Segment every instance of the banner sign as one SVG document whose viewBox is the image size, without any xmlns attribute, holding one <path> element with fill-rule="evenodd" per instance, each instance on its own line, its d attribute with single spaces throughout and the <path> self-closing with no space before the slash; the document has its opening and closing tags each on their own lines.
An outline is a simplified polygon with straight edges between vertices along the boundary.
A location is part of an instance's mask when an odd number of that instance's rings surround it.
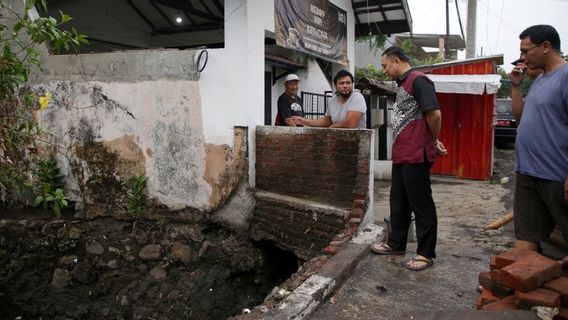
<svg viewBox="0 0 568 320">
<path fill-rule="evenodd" d="M 302 52 L 333 62 L 344 64 L 348 64 L 347 53 L 347 17 L 346 12 L 332 4 L 327 0 L 275 0 L 275 33 L 277 45 Z"/>
</svg>

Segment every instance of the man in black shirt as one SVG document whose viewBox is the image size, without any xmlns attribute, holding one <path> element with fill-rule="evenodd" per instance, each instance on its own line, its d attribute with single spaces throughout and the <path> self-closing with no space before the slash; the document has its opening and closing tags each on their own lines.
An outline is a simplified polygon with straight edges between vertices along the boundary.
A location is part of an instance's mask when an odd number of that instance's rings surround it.
<svg viewBox="0 0 568 320">
<path fill-rule="evenodd" d="M 277 103 L 278 107 L 278 115 L 279 121 L 276 125 L 285 126 L 297 126 L 299 125 L 293 117 L 296 116 L 303 117 L 304 115 L 301 98 L 297 94 L 299 86 L 299 79 L 297 75 L 293 74 L 289 74 L 285 79 L 285 91 L 279 98 Z"/>
</svg>

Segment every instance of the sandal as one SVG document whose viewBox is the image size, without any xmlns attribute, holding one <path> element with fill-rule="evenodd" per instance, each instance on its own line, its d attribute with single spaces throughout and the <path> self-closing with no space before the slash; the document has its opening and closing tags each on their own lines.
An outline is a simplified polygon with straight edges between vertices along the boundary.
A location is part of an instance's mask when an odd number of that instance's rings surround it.
<svg viewBox="0 0 568 320">
<path fill-rule="evenodd" d="M 396 251 L 386 243 L 376 243 L 371 245 L 371 251 L 375 253 L 381 255 L 404 255 L 406 251 Z"/>
<path fill-rule="evenodd" d="M 414 257 L 416 258 L 412 258 L 406 265 L 406 268 L 413 271 L 421 271 L 426 269 L 432 266 L 434 262 L 432 261 L 434 260 L 423 257 Z M 417 266 L 413 266 L 414 262 L 423 263 Z"/>
</svg>

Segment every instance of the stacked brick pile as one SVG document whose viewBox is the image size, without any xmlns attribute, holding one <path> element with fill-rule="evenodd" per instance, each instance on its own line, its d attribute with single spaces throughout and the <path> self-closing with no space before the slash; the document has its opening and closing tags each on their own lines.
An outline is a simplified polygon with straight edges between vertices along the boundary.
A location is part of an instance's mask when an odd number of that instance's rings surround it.
<svg viewBox="0 0 568 320">
<path fill-rule="evenodd" d="M 489 311 L 521 309 L 528 310 L 535 306 L 554 307 L 560 308 L 560 312 L 554 319 L 568 320 L 568 277 L 562 275 L 562 264 L 532 251 L 521 251 L 517 250 L 504 253 L 491 258 L 490 271 L 479 273 L 479 283 L 483 290 L 476 300 L 476 309 Z"/>
</svg>

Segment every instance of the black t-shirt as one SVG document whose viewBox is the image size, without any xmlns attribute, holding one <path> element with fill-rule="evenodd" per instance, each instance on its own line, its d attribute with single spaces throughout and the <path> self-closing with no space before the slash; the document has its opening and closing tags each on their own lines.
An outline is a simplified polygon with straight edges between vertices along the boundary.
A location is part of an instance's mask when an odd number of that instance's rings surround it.
<svg viewBox="0 0 568 320">
<path fill-rule="evenodd" d="M 436 96 L 434 84 L 429 79 L 424 76 L 415 78 L 413 85 L 413 95 L 415 99 L 418 103 L 423 113 L 433 110 L 439 109 L 437 98 Z"/>
<path fill-rule="evenodd" d="M 304 115 L 301 98 L 296 95 L 292 97 L 285 93 L 283 93 L 278 99 L 277 106 L 278 104 L 278 111 L 280 118 L 280 126 L 287 126 L 285 119 L 294 116 L 298 116 L 303 117 Z"/>
</svg>

